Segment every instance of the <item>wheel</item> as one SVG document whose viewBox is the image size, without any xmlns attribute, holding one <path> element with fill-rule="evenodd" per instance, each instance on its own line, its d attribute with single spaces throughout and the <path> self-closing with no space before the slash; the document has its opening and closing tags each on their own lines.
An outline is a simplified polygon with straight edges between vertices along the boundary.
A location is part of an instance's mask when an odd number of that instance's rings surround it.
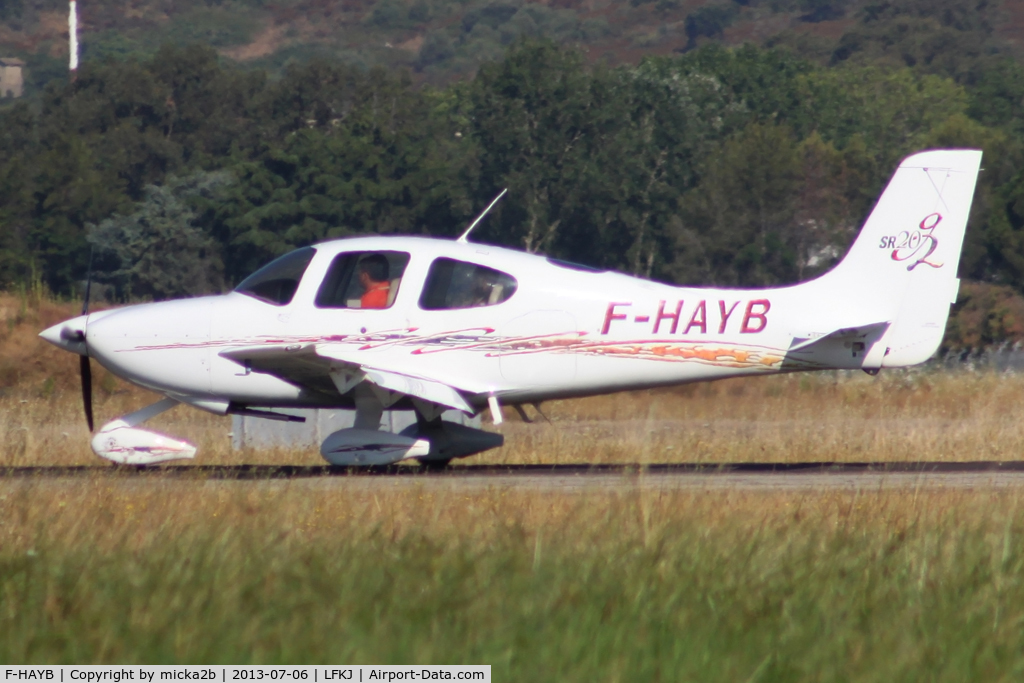
<svg viewBox="0 0 1024 683">
<path fill-rule="evenodd" d="M 452 459 L 420 459 L 419 462 L 422 469 L 426 471 L 437 471 L 446 469 L 449 465 Z"/>
</svg>

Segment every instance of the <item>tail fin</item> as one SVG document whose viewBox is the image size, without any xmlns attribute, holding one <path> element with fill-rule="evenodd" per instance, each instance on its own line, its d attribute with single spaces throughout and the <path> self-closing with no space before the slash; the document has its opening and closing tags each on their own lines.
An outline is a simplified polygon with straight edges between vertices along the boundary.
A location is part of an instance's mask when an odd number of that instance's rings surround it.
<svg viewBox="0 0 1024 683">
<path fill-rule="evenodd" d="M 805 286 L 819 298 L 824 293 L 844 320 L 856 324 L 889 323 L 873 354 L 875 367 L 898 367 L 921 363 L 934 354 L 942 340 L 951 302 L 955 301 L 958 288 L 957 269 L 982 155 L 979 150 L 932 150 L 910 156 L 901 163 L 844 259 L 830 272 Z"/>
</svg>

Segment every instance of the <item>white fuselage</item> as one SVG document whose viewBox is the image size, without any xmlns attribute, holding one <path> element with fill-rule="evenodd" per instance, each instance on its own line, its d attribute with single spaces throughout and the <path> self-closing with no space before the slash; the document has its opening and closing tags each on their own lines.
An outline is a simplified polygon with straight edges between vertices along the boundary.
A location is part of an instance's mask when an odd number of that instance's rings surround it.
<svg viewBox="0 0 1024 683">
<path fill-rule="evenodd" d="M 831 358 L 786 359 L 797 320 L 806 320 L 805 299 L 792 288 L 768 290 L 693 289 L 668 286 L 615 273 L 583 271 L 536 256 L 499 248 L 414 237 L 370 237 L 341 240 L 319 245 L 290 303 L 278 306 L 241 293 L 132 306 L 94 314 L 88 321 L 89 355 L 118 376 L 159 392 L 200 402 L 228 402 L 253 406 L 347 405 L 350 401 L 329 392 L 312 392 L 271 375 L 247 371 L 219 353 L 235 348 L 267 345 L 325 343 L 345 350 L 349 358 L 415 375 L 426 368 L 455 387 L 468 388 L 471 403 L 480 407 L 491 394 L 511 403 L 744 375 L 821 367 L 862 367 L 856 356 L 838 364 Z M 318 309 L 313 301 L 333 258 L 346 250 L 361 252 L 380 250 L 407 251 L 411 257 L 390 309 Z M 501 270 L 515 278 L 519 289 L 505 302 L 495 305 L 445 310 L 424 310 L 418 305 L 429 267 L 440 256 Z M 866 315 L 821 306 L 816 330 L 833 330 L 842 321 Z"/>
</svg>

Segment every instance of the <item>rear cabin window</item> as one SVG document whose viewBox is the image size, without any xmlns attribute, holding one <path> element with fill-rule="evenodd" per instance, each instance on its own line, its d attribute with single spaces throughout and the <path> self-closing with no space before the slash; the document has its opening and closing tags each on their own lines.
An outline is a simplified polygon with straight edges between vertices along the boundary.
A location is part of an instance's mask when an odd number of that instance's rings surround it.
<svg viewBox="0 0 1024 683">
<path fill-rule="evenodd" d="M 274 305 L 282 306 L 290 303 L 306 270 L 316 251 L 313 247 L 304 247 L 281 256 L 255 272 L 240 283 L 235 291 Z"/>
<path fill-rule="evenodd" d="M 340 254 L 334 258 L 316 296 L 315 305 L 319 308 L 344 309 L 349 308 L 372 309 L 384 309 L 392 306 L 397 295 L 405 269 L 410 259 L 409 253 L 392 251 L 370 251 L 366 252 L 349 252 Z"/>
<path fill-rule="evenodd" d="M 427 310 L 448 310 L 497 305 L 509 299 L 517 289 L 517 281 L 510 275 L 487 267 L 446 258 L 438 258 L 431 265 L 419 303 L 421 308 Z"/>
</svg>

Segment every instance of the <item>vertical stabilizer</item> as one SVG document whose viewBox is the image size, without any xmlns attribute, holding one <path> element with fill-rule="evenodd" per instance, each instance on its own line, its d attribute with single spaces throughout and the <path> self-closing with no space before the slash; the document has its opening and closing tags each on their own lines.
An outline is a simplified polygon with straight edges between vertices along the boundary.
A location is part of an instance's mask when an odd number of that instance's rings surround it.
<svg viewBox="0 0 1024 683">
<path fill-rule="evenodd" d="M 934 150 L 915 154 L 901 163 L 845 258 L 831 272 L 805 286 L 837 303 L 845 320 L 864 321 L 887 321 L 891 323 L 879 343 L 884 349 L 880 367 L 898 367 L 924 362 L 937 350 L 943 336 L 950 306 L 955 300 L 958 288 L 957 269 L 982 155 L 978 150 Z"/>
</svg>

